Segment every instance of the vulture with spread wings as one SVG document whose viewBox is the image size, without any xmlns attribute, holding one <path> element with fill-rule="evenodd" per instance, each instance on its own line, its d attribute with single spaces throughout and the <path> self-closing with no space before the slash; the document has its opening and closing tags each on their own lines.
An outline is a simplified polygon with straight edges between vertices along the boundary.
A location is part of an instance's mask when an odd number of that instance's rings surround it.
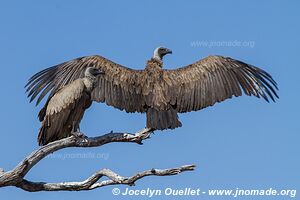
<svg viewBox="0 0 300 200">
<path fill-rule="evenodd" d="M 28 94 L 32 101 L 38 96 L 37 104 L 50 92 L 49 99 L 66 85 L 71 83 L 77 79 L 83 77 L 85 70 L 89 67 L 94 67 L 99 69 L 104 72 L 104 76 L 99 76 L 97 81 L 96 86 L 91 95 L 91 100 L 99 102 L 105 102 L 106 104 L 127 112 L 135 112 L 146 113 L 147 117 L 147 127 L 157 130 L 169 129 L 173 129 L 182 125 L 178 118 L 178 113 L 196 111 L 207 107 L 235 96 L 237 97 L 242 95 L 242 91 L 247 95 L 251 96 L 262 97 L 267 101 L 271 100 L 275 101 L 277 86 L 271 75 L 261 69 L 246 63 L 228 57 L 218 56 L 209 56 L 201 60 L 187 66 L 171 70 L 163 69 L 163 57 L 167 54 L 172 53 L 172 50 L 162 47 L 155 49 L 152 59 L 148 60 L 144 70 L 136 70 L 125 67 L 115 63 L 103 57 L 97 55 L 93 56 L 81 57 L 46 69 L 39 72 L 31 77 L 26 85 Z"/>
</svg>

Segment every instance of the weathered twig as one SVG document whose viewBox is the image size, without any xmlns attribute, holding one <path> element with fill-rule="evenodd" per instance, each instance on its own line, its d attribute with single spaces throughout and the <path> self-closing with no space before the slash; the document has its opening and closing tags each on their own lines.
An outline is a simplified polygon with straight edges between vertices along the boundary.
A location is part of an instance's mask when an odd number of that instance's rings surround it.
<svg viewBox="0 0 300 200">
<path fill-rule="evenodd" d="M 52 191 L 65 190 L 69 191 L 78 190 L 91 190 L 100 187 L 111 185 L 119 184 L 134 185 L 134 182 L 146 176 L 163 176 L 174 175 L 186 171 L 194 170 L 195 165 L 188 165 L 175 168 L 161 170 L 155 169 L 145 171 L 130 177 L 123 177 L 108 169 L 103 169 L 97 172 L 84 181 L 80 182 L 50 183 L 36 182 L 32 182 L 25 179 L 24 178 L 31 168 L 48 155 L 63 148 L 72 147 L 92 147 L 101 146 L 108 143 L 119 142 L 129 142 L 141 144 L 143 140 L 150 138 L 150 135 L 153 133 L 151 129 L 144 129 L 134 134 L 126 133 L 109 133 L 102 136 L 90 138 L 82 138 L 73 136 L 50 143 L 33 152 L 21 162 L 13 170 L 6 172 L 0 169 L 0 187 L 11 186 L 15 186 L 27 191 L 35 192 L 36 191 Z M 103 176 L 104 176 L 110 179 L 98 182 Z"/>
</svg>

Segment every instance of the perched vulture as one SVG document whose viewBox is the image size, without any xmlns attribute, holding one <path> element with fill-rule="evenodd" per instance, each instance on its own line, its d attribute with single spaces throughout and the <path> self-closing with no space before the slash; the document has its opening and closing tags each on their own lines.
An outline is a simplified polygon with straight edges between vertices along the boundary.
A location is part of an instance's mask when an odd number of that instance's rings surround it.
<svg viewBox="0 0 300 200">
<path fill-rule="evenodd" d="M 171 70 L 163 69 L 163 57 L 173 51 L 163 47 L 158 47 L 154 52 L 153 57 L 147 61 L 146 66 L 144 70 L 136 70 L 125 67 L 115 63 L 103 57 L 97 55 L 93 56 L 82 57 L 51 67 L 39 72 L 30 78 L 26 86 L 28 94 L 32 101 L 39 95 L 37 104 L 51 91 L 49 99 L 59 90 L 76 79 L 84 77 L 85 70 L 89 67 L 94 67 L 99 69 L 106 74 L 98 77 L 96 86 L 92 93 L 91 100 L 99 102 L 105 102 L 106 104 L 127 112 L 137 112 L 146 113 L 147 117 L 147 127 L 158 130 L 169 129 L 173 129 L 181 126 L 177 113 L 183 113 L 202 109 L 235 96 L 241 96 L 243 91 L 246 95 L 260 97 L 264 98 L 267 102 L 271 98 L 274 102 L 274 97 L 278 97 L 276 93 L 277 85 L 269 73 L 256 67 L 228 57 L 218 56 L 209 56 L 201 60 L 187 66 Z"/>
<path fill-rule="evenodd" d="M 45 145 L 53 141 L 61 139 L 67 137 L 76 132 L 79 128 L 79 124 L 83 116 L 86 109 L 89 108 L 92 102 L 91 93 L 95 86 L 97 80 L 96 76 L 102 73 L 98 68 L 89 67 L 84 70 L 84 74 L 82 78 L 78 78 L 70 83 L 63 86 L 52 95 L 48 100 L 46 104 L 40 112 L 39 114 L 39 118 L 42 122 L 42 126 L 39 131 L 38 140 L 39 145 Z"/>
</svg>

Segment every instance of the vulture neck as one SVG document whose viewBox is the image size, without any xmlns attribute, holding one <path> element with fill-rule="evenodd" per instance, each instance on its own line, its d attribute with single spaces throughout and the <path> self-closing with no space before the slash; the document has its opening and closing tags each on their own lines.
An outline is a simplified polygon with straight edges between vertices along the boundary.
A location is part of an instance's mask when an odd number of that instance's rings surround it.
<svg viewBox="0 0 300 200">
<path fill-rule="evenodd" d="M 153 54 L 153 58 L 158 60 L 162 61 L 162 57 L 161 56 L 158 52 L 158 48 L 156 49 L 155 50 Z"/>
<path fill-rule="evenodd" d="M 85 77 L 83 80 L 83 81 L 86 87 L 89 92 L 93 92 L 92 91 L 95 87 L 97 80 L 98 79 L 94 76 L 90 75 L 86 76 Z"/>
<path fill-rule="evenodd" d="M 162 62 L 162 57 L 156 52 L 154 52 L 153 56 L 153 60 L 154 59 L 158 60 Z"/>
<path fill-rule="evenodd" d="M 157 58 L 153 58 L 149 60 L 148 61 L 146 67 L 146 69 L 158 69 L 156 68 L 162 69 L 163 65 L 163 61 L 161 60 L 155 59 Z"/>
</svg>

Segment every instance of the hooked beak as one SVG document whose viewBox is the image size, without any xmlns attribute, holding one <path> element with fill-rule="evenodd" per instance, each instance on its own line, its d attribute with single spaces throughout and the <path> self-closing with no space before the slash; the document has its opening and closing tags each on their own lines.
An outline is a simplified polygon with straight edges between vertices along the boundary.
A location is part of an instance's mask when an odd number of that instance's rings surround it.
<svg viewBox="0 0 300 200">
<path fill-rule="evenodd" d="M 96 74 L 96 76 L 105 74 L 105 72 L 100 70 L 98 70 Z"/>
<path fill-rule="evenodd" d="M 168 49 L 167 50 L 166 54 L 172 54 L 172 50 Z"/>
</svg>

